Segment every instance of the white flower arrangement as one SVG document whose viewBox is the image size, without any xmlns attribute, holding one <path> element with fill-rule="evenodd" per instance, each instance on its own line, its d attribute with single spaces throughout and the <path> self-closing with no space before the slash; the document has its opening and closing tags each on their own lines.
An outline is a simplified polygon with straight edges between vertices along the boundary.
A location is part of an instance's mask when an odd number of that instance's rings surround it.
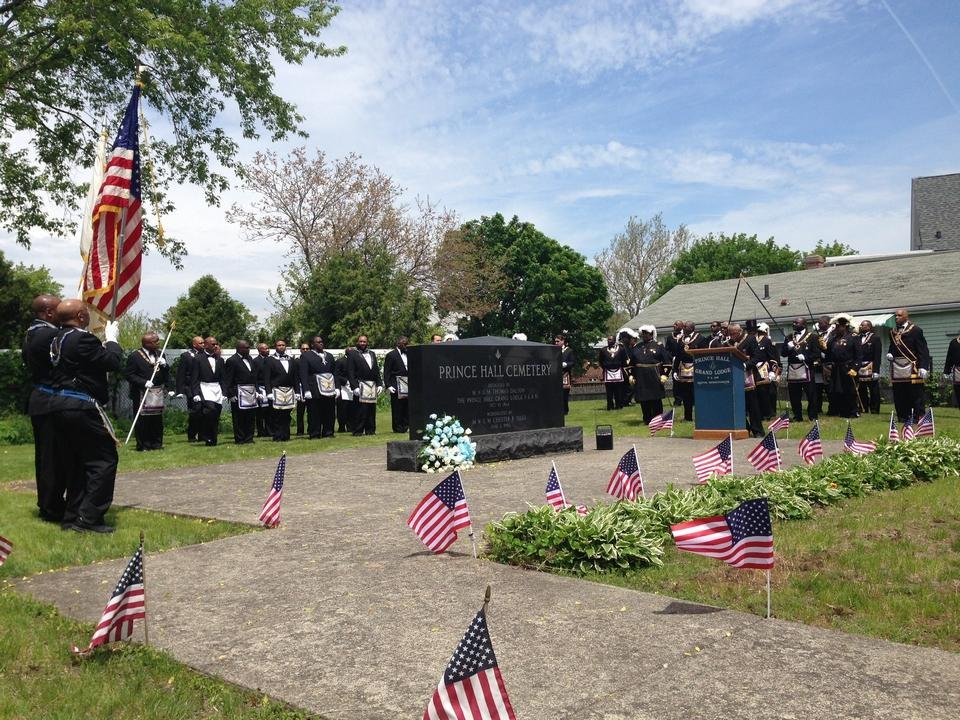
<svg viewBox="0 0 960 720">
<path fill-rule="evenodd" d="M 471 429 L 463 427 L 456 417 L 449 415 L 439 416 L 435 413 L 430 415 L 422 439 L 425 444 L 419 455 L 422 470 L 428 473 L 450 472 L 456 469 L 467 469 L 473 466 L 476 455 L 476 443 L 470 439 Z"/>
</svg>

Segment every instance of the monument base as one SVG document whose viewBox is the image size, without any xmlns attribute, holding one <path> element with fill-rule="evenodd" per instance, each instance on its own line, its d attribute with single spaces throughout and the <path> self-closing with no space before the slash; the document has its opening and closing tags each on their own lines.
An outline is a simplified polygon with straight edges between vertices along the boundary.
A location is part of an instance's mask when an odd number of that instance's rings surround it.
<svg viewBox="0 0 960 720">
<path fill-rule="evenodd" d="M 749 438 L 749 431 L 745 429 L 730 430 L 714 429 L 694 429 L 693 434 L 693 439 L 722 439 L 731 434 L 734 440 L 740 440 Z"/>
<path fill-rule="evenodd" d="M 476 462 L 481 463 L 515 459 L 541 455 L 583 451 L 583 427 L 557 427 L 472 436 L 477 446 Z M 422 441 L 395 441 L 387 443 L 387 470 L 415 472 L 420 471 L 420 465 L 417 458 L 423 446 Z"/>
</svg>

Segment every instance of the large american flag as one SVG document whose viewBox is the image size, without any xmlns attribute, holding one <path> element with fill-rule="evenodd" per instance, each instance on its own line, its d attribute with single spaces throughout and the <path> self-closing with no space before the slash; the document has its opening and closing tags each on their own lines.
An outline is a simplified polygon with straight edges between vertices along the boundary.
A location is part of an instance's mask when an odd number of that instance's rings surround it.
<svg viewBox="0 0 960 720">
<path fill-rule="evenodd" d="M 807 464 L 813 464 L 819 459 L 823 457 L 823 448 L 818 424 L 815 424 L 811 430 L 802 438 L 799 444 L 798 452 L 802 459 Z"/>
<path fill-rule="evenodd" d="M 674 426 L 674 410 L 670 409 L 669 411 L 659 414 L 652 418 L 648 426 L 651 436 L 655 435 L 660 429 L 668 429 L 672 430 Z"/>
<path fill-rule="evenodd" d="M 632 448 L 623 455 L 608 484 L 606 492 L 615 497 L 634 501 L 638 496 L 643 494 L 643 484 L 635 447 Z"/>
<path fill-rule="evenodd" d="M 902 434 L 903 441 L 911 440 L 915 438 L 914 421 L 914 417 L 912 411 L 911 411 L 903 427 Z"/>
<path fill-rule="evenodd" d="M 12 551 L 13 547 L 12 542 L 0 535 L 0 567 L 4 564 L 7 558 Z"/>
<path fill-rule="evenodd" d="M 900 438 L 899 432 L 897 426 L 895 411 L 891 411 L 888 433 L 888 441 L 891 443 L 899 442 Z"/>
<path fill-rule="evenodd" d="M 119 580 L 103 612 L 97 627 L 87 648 L 82 650 L 73 645 L 72 650 L 75 654 L 85 655 L 100 645 L 126 639 L 132 635 L 134 620 L 146 618 L 143 567 L 143 549 L 142 544 L 129 562 Z"/>
<path fill-rule="evenodd" d="M 781 430 L 789 429 L 790 425 L 790 420 L 789 413 L 785 412 L 780 416 L 778 417 L 768 426 L 768 432 L 778 432 Z"/>
<path fill-rule="evenodd" d="M 693 456 L 692 460 L 694 465 L 697 479 L 701 483 L 705 483 L 713 474 L 720 475 L 726 475 L 732 473 L 732 444 L 730 435 L 720 443 L 706 452 Z"/>
<path fill-rule="evenodd" d="M 772 528 L 767 498 L 759 498 L 747 501 L 724 515 L 689 521 L 671 526 L 671 531 L 678 549 L 722 560 L 733 567 L 753 569 L 771 569 L 774 563 Z"/>
<path fill-rule="evenodd" d="M 413 510 L 407 521 L 408 525 L 428 548 L 435 553 L 442 553 L 456 541 L 458 530 L 469 528 L 471 523 L 468 507 L 459 471 L 456 470 L 428 493 Z"/>
<path fill-rule="evenodd" d="M 279 460 L 272 485 L 258 519 L 261 522 L 267 527 L 277 527 L 280 523 L 280 511 L 285 472 L 286 456 L 285 451 Z"/>
<path fill-rule="evenodd" d="M 781 454 L 776 442 L 773 432 L 768 432 L 761 442 L 747 455 L 747 459 L 756 470 L 760 472 L 770 471 L 779 469 L 781 464 Z"/>
<path fill-rule="evenodd" d="M 931 437 L 935 435 L 935 425 L 932 407 L 929 407 L 926 411 L 920 421 L 916 424 L 915 431 L 916 437 Z"/>
<path fill-rule="evenodd" d="M 515 715 L 500 672 L 489 635 L 484 609 L 480 609 L 455 650 L 434 693 L 423 714 L 423 720 L 515 720 Z"/>
<path fill-rule="evenodd" d="M 876 448 L 876 444 L 872 442 L 860 442 L 856 441 L 850 424 L 848 421 L 844 444 L 845 451 L 860 455 L 864 455 L 873 452 Z"/>
<path fill-rule="evenodd" d="M 114 319 L 118 318 L 138 299 L 141 273 L 142 248 L 141 169 L 138 137 L 139 125 L 138 111 L 140 88 L 135 86 L 111 152 L 107 159 L 105 174 L 97 196 L 92 215 L 93 237 L 83 283 L 83 299 L 100 310 L 110 313 L 116 293 L 116 310 Z M 117 261 L 119 245 L 119 266 Z"/>
</svg>

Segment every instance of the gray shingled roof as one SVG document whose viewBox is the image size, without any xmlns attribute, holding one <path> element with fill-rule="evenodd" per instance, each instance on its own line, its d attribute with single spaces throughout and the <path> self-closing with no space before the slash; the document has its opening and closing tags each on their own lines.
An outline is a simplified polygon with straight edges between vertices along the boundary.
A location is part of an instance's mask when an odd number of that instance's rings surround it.
<svg viewBox="0 0 960 720">
<path fill-rule="evenodd" d="M 769 299 L 760 304 L 745 283 L 741 285 L 733 313 L 734 321 L 755 318 L 761 321 L 767 319 L 767 310 L 780 322 L 798 316 L 808 316 L 807 302 L 814 316 L 844 312 L 861 315 L 891 312 L 902 306 L 917 312 L 925 306 L 960 305 L 960 252 L 940 252 L 920 256 L 832 266 L 752 277 L 746 279 L 762 299 L 765 285 L 769 286 Z M 627 324 L 633 328 L 649 323 L 661 329 L 670 327 L 676 319 L 690 320 L 702 326 L 714 319 L 728 320 L 738 280 L 725 280 L 676 286 L 643 310 Z"/>
</svg>

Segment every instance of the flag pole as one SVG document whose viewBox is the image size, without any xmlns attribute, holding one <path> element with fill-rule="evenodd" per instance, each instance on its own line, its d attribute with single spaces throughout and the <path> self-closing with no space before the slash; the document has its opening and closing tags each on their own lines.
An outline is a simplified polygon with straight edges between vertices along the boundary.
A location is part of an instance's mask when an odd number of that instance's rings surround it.
<svg viewBox="0 0 960 720">
<path fill-rule="evenodd" d="M 141 556 L 141 567 L 144 589 L 144 644 L 149 645 L 148 623 L 146 609 L 146 564 L 144 548 L 144 532 L 141 528 L 139 536 Z"/>
<path fill-rule="evenodd" d="M 778 472 L 782 470 L 781 459 L 781 455 L 778 443 L 776 437 L 775 432 L 770 432 L 773 439 L 776 453 L 777 461 L 777 470 Z"/>
<path fill-rule="evenodd" d="M 558 486 L 560 493 L 563 508 L 566 508 L 568 505 L 557 470 L 556 471 L 555 461 L 551 461 L 552 470 L 554 474 L 557 479 Z"/>
<path fill-rule="evenodd" d="M 733 459 L 734 455 L 733 448 L 734 448 L 733 444 L 733 440 L 732 433 L 729 433 L 728 436 L 730 443 L 731 452 L 730 453 L 730 461 L 731 465 L 730 474 L 733 475 Z"/>
<path fill-rule="evenodd" d="M 137 422 L 141 414 L 146 398 L 146 387 L 145 389 L 138 408 L 125 441 L 123 445 L 127 445 L 134 431 Z M 163 357 L 172 333 L 175 327 L 175 321 L 172 321 L 159 356 Z M 153 369 L 151 373 L 150 382 L 152 384 L 159 366 L 158 363 L 154 363 Z"/>
<path fill-rule="evenodd" d="M 481 608 L 485 611 L 490 601 L 491 597 L 491 586 L 487 584 L 484 595 L 483 608 Z"/>
<path fill-rule="evenodd" d="M 472 543 L 473 555 L 474 559 L 478 558 L 476 541 L 472 521 L 472 517 L 471 515 L 468 535 Z M 468 503 L 462 476 L 458 468 L 456 473 L 461 485 L 461 489 L 464 495 L 464 499 L 469 509 L 469 503 Z"/>
<path fill-rule="evenodd" d="M 771 571 L 767 568 L 766 573 L 767 604 L 767 619 L 770 619 L 771 615 Z"/>
<path fill-rule="evenodd" d="M 642 473 L 639 466 L 639 457 L 636 451 L 635 443 L 632 445 L 634 456 L 637 461 L 638 469 L 638 473 L 640 473 L 641 481 L 640 486 L 641 484 L 641 496 L 645 498 L 645 492 L 643 483 L 642 478 Z"/>
<path fill-rule="evenodd" d="M 672 412 L 671 419 L 671 424 L 669 437 L 673 438 L 674 436 L 674 424 L 676 420 L 675 413 L 672 409 L 671 414 Z"/>
</svg>

